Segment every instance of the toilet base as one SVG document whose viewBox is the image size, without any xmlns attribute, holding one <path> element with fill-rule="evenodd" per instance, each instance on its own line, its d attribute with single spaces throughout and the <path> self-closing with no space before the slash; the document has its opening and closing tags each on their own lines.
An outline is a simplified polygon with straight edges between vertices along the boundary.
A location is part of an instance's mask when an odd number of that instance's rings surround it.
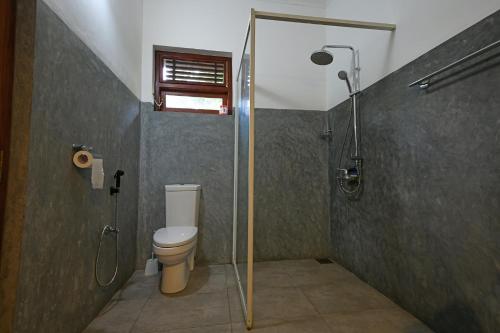
<svg viewBox="0 0 500 333">
<path fill-rule="evenodd" d="M 187 285 L 189 278 L 190 272 L 190 268 L 186 259 L 180 263 L 175 265 L 170 265 L 168 266 L 164 264 L 163 265 L 161 281 L 161 293 L 176 293 L 182 291 Z"/>
</svg>

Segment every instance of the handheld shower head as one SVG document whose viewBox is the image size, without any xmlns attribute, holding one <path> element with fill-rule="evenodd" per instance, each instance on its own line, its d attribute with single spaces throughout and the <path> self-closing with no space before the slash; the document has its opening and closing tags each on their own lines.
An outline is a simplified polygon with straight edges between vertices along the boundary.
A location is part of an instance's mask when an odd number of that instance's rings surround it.
<svg viewBox="0 0 500 333">
<path fill-rule="evenodd" d="M 352 94 L 352 88 L 348 77 L 347 72 L 342 70 L 343 71 L 339 71 L 338 74 L 339 79 L 346 81 L 347 86 L 350 94 Z"/>
<path fill-rule="evenodd" d="M 343 80 L 347 80 L 348 79 L 347 72 L 342 70 L 343 71 L 339 71 L 338 74 L 339 79 Z"/>
<path fill-rule="evenodd" d="M 332 54 L 329 52 L 323 49 L 316 51 L 312 53 L 310 57 L 311 61 L 317 65 L 328 65 L 332 63 L 334 58 Z"/>
</svg>

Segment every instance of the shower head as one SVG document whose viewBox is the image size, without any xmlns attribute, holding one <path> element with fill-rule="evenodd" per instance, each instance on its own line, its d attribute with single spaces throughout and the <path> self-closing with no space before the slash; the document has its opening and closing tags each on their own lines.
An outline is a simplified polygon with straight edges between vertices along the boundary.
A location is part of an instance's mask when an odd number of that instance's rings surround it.
<svg viewBox="0 0 500 333">
<path fill-rule="evenodd" d="M 333 55 L 329 52 L 323 49 L 316 51 L 312 53 L 310 57 L 311 61 L 317 65 L 328 65 L 332 63 L 333 61 Z"/>
<path fill-rule="evenodd" d="M 346 71 L 339 71 L 338 74 L 339 79 L 346 81 L 347 86 L 350 94 L 352 94 L 352 88 Z"/>
<path fill-rule="evenodd" d="M 347 80 L 348 79 L 347 74 L 347 72 L 342 70 L 343 71 L 339 71 L 338 74 L 339 79 L 343 80 Z"/>
<path fill-rule="evenodd" d="M 348 49 L 352 51 L 354 58 L 354 49 L 352 46 L 346 45 L 324 45 L 321 49 L 316 51 L 311 54 L 310 58 L 312 62 L 318 65 L 328 65 L 332 63 L 334 58 L 332 54 L 328 51 L 326 50 L 327 48 L 336 49 Z"/>
</svg>

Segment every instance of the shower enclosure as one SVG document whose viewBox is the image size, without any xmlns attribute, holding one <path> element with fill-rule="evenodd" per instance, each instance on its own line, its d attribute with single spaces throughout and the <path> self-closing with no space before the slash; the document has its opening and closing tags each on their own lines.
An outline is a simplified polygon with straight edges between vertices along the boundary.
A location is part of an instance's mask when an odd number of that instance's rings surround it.
<svg viewBox="0 0 500 333">
<path fill-rule="evenodd" d="M 391 31 L 395 30 L 395 25 L 391 24 L 313 17 L 256 11 L 252 8 L 237 78 L 237 83 L 235 103 L 235 139 L 233 225 L 233 241 L 232 262 L 247 328 L 251 328 L 253 324 L 253 311 L 254 307 L 253 296 L 254 227 L 254 176 L 255 128 L 255 109 L 256 31 L 256 23 L 260 20 L 267 20 L 318 25 Z M 354 91 L 350 94 L 354 104 L 356 95 L 359 88 L 358 81 L 354 80 Z M 318 59 L 319 62 L 328 60 L 328 54 L 324 53 L 319 57 L 326 56 L 326 58 Z M 347 75 L 338 76 L 347 82 Z M 353 176 L 354 170 L 350 170 L 348 176 Z M 360 164 L 354 160 L 356 167 L 361 168 Z"/>
</svg>

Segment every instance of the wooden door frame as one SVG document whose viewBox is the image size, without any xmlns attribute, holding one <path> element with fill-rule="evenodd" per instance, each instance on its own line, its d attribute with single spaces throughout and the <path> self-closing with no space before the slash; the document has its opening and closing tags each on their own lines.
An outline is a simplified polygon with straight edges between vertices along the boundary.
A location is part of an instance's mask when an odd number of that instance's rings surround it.
<svg viewBox="0 0 500 333">
<path fill-rule="evenodd" d="M 36 19 L 37 4 L 39 0 L 7 0 L 15 3 L 14 13 L 12 19 L 23 23 L 15 25 L 15 30 L 12 99 L 12 104 L 10 118 L 10 134 L 8 170 L 6 198 L 3 216 L 3 231 L 0 254 L 0 333 L 11 333 L 15 331 L 14 324 L 15 314 L 18 295 L 17 295 L 20 273 L 20 266 L 22 251 L 22 242 L 25 219 L 28 189 L 29 152 L 33 89 Z"/>
<path fill-rule="evenodd" d="M 6 0 L 0 2 L 0 97 L 0 250 L 1 252 L 4 226 L 5 207 L 7 192 L 7 185 L 9 162 L 12 102 L 13 92 L 14 66 L 14 59 L 16 4 L 15 0 Z M 0 256 L 0 265 L 1 263 L 1 254 Z"/>
</svg>

